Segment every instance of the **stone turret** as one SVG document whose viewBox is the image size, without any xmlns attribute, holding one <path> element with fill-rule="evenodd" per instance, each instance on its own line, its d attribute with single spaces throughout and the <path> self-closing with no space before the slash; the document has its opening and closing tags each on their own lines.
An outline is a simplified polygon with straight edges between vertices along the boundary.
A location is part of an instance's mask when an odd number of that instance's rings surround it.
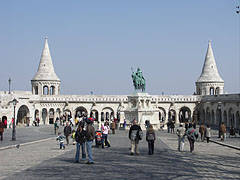
<svg viewBox="0 0 240 180">
<path fill-rule="evenodd" d="M 54 66 L 53 65 L 51 56 L 48 44 L 47 38 L 46 36 L 44 46 L 41 57 L 37 72 L 31 81 L 32 87 L 32 93 L 36 95 L 56 95 L 60 94 L 60 80 L 57 76 L 54 70 Z"/>
<path fill-rule="evenodd" d="M 224 82 L 220 76 L 218 72 L 217 66 L 215 60 L 213 53 L 213 51 L 211 45 L 211 41 L 209 41 L 206 55 L 204 64 L 202 70 L 202 72 L 199 78 L 196 82 L 196 89 L 197 95 L 214 95 L 223 94 L 224 86 Z"/>
</svg>

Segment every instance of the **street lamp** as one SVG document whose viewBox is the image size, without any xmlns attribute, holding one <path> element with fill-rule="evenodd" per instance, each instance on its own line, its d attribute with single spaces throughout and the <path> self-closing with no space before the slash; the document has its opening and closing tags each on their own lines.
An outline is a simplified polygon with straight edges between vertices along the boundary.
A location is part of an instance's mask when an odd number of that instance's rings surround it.
<svg viewBox="0 0 240 180">
<path fill-rule="evenodd" d="M 12 137 L 12 141 L 15 141 L 16 139 L 16 133 L 15 120 L 15 110 L 17 102 L 18 101 L 14 98 L 12 101 L 14 108 L 14 119 L 13 124 Z"/>
<path fill-rule="evenodd" d="M 9 95 L 10 93 L 10 87 L 11 83 L 11 79 L 10 77 L 8 81 L 9 85 Z"/>
<path fill-rule="evenodd" d="M 220 128 L 222 121 L 222 117 L 221 108 L 221 104 L 218 104 L 217 108 L 218 110 L 219 124 L 219 132 L 218 136 L 220 139 L 221 134 L 220 136 Z"/>
</svg>

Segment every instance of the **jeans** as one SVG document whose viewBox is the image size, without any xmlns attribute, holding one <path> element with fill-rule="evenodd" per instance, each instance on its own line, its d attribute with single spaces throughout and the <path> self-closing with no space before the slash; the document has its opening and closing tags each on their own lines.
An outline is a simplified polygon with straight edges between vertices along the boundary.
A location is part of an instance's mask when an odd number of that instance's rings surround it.
<svg viewBox="0 0 240 180">
<path fill-rule="evenodd" d="M 64 148 L 65 150 L 65 146 L 63 142 L 60 142 L 60 149 Z"/>
<path fill-rule="evenodd" d="M 183 151 L 184 145 L 184 141 L 185 137 L 184 136 L 182 137 L 178 136 L 178 149 L 179 151 Z"/>
<path fill-rule="evenodd" d="M 93 162 L 92 155 L 92 145 L 93 141 L 88 141 L 86 142 L 87 148 L 88 158 L 88 162 Z"/>
<path fill-rule="evenodd" d="M 81 143 L 82 144 L 78 143 L 76 145 L 76 150 L 75 161 L 79 161 L 80 148 L 81 146 L 82 156 L 82 160 L 86 160 L 85 146 L 85 142 Z"/>
<path fill-rule="evenodd" d="M 152 155 L 154 152 L 154 140 L 148 140 L 148 147 L 149 153 L 148 151 L 149 155 Z"/>
<path fill-rule="evenodd" d="M 107 146 L 110 147 L 110 144 L 108 143 L 108 139 L 107 139 L 108 138 L 108 134 L 102 134 L 102 148 L 104 148 L 104 144 Z M 105 143 L 104 143 L 105 142 Z"/>
<path fill-rule="evenodd" d="M 190 152 L 193 152 L 194 150 L 194 142 L 196 141 L 192 140 L 194 139 L 188 138 L 190 146 Z"/>
</svg>

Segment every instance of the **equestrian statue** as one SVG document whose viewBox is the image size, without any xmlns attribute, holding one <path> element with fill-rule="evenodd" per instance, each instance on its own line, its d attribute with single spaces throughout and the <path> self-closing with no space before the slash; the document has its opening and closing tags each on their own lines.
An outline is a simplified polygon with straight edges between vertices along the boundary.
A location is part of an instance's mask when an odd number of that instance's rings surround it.
<svg viewBox="0 0 240 180">
<path fill-rule="evenodd" d="M 137 90 L 141 89 L 142 92 L 146 92 L 145 91 L 146 82 L 142 74 L 142 72 L 139 67 L 137 70 L 137 72 L 133 72 L 133 68 L 131 68 L 132 72 L 132 77 L 133 83 L 135 90 Z"/>
</svg>

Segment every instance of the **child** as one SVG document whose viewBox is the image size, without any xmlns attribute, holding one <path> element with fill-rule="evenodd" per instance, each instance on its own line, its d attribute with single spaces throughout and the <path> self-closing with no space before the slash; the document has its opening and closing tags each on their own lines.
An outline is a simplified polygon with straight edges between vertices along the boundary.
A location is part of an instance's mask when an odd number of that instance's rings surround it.
<svg viewBox="0 0 240 180">
<path fill-rule="evenodd" d="M 61 148 L 65 149 L 64 141 L 65 137 L 62 135 L 60 134 L 62 133 L 58 133 L 58 136 L 56 140 L 58 140 L 60 143 L 60 149 L 63 149 Z"/>
</svg>

